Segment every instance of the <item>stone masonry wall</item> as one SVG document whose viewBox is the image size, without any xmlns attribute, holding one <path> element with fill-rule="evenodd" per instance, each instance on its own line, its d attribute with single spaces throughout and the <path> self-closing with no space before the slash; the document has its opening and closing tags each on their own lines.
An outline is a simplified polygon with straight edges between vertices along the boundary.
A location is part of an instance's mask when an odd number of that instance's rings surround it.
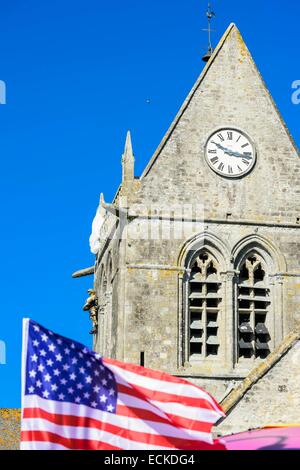
<svg viewBox="0 0 300 470">
<path fill-rule="evenodd" d="M 300 423 L 300 378 L 299 373 L 300 351 L 300 342 L 296 342 L 298 343 L 257 383 L 247 392 L 243 398 L 228 415 L 224 422 L 216 427 L 216 432 L 222 435 L 230 434 L 244 431 L 249 429 L 271 425 L 292 424 Z"/>
</svg>

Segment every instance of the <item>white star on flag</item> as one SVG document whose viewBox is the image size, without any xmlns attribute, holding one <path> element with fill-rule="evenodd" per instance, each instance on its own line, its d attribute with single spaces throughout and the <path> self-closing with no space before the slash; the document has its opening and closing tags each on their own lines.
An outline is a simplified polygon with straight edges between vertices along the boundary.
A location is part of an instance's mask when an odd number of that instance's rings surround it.
<svg viewBox="0 0 300 470">
<path fill-rule="evenodd" d="M 100 398 L 100 400 L 103 404 L 104 403 L 107 401 L 107 397 L 104 395 L 103 394 Z"/>
</svg>

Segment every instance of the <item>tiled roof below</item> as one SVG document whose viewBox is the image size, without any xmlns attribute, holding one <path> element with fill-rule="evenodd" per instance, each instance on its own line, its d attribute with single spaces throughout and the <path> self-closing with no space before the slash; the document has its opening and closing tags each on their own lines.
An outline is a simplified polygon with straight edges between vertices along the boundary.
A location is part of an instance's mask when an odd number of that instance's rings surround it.
<svg viewBox="0 0 300 470">
<path fill-rule="evenodd" d="M 0 409 L 0 450 L 15 450 L 19 449 L 20 424 L 21 413 L 19 409 Z"/>
</svg>

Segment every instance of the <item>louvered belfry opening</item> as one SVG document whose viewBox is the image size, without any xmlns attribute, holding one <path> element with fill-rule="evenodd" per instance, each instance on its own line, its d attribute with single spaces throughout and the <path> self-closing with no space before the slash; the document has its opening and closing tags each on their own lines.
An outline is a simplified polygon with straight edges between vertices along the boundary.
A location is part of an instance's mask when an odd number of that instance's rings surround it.
<svg viewBox="0 0 300 470">
<path fill-rule="evenodd" d="M 241 266 L 238 287 L 238 359 L 253 359 L 259 358 L 264 359 L 270 354 L 270 344 L 271 339 L 268 327 L 268 317 L 270 309 L 270 292 L 267 283 L 267 276 L 263 266 L 263 261 L 257 254 L 253 253 L 247 257 Z"/>
<path fill-rule="evenodd" d="M 220 327 L 220 311 L 222 299 L 221 290 L 222 292 L 222 283 L 220 279 L 218 264 L 210 254 L 206 252 L 201 252 L 195 259 L 192 265 L 189 286 L 189 355 L 191 360 L 203 359 L 209 357 L 218 356 L 220 347 L 220 337 L 219 333 Z"/>
</svg>

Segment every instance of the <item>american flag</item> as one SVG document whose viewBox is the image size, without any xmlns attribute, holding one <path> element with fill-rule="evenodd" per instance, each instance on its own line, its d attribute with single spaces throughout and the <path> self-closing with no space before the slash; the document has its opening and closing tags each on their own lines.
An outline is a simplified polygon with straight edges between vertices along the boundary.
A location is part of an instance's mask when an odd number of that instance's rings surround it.
<svg viewBox="0 0 300 470">
<path fill-rule="evenodd" d="M 23 323 L 23 354 L 21 450 L 162 450 L 171 449 L 188 450 L 212 449 L 220 447 L 212 439 L 211 429 L 214 423 L 224 416 L 223 411 L 210 395 L 198 387 L 182 379 L 138 366 L 123 363 L 102 357 L 81 344 L 54 333 L 33 321 L 26 319 Z"/>
</svg>

